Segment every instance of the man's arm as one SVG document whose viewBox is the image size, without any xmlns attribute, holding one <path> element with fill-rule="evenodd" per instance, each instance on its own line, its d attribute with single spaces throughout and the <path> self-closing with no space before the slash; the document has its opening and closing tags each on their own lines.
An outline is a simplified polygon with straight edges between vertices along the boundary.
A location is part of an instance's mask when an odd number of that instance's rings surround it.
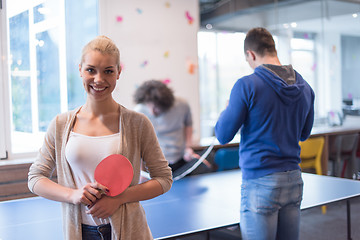
<svg viewBox="0 0 360 240">
<path fill-rule="evenodd" d="M 310 136 L 313 125 L 314 119 L 314 101 L 315 95 L 313 91 L 311 89 L 311 103 L 310 110 L 308 114 L 302 131 L 300 140 L 303 141 L 304 141 Z"/>
<path fill-rule="evenodd" d="M 302 131 L 300 140 L 303 141 L 305 141 L 310 136 L 313 125 L 314 119 L 314 110 L 313 105 L 306 119 L 306 121 L 304 127 Z"/>
<path fill-rule="evenodd" d="M 185 144 L 186 146 L 184 156 L 184 160 L 189 161 L 190 161 L 194 158 L 200 158 L 200 156 L 194 152 L 192 148 L 193 144 L 192 141 L 193 131 L 193 127 L 191 126 L 186 126 L 185 129 L 185 139 L 186 143 Z"/>
<path fill-rule="evenodd" d="M 215 134 L 218 140 L 221 144 L 225 144 L 232 140 L 244 122 L 246 118 L 248 110 L 248 104 L 249 94 L 250 90 L 243 84 L 242 79 L 239 79 L 235 84 L 231 92 L 229 102 L 226 108 L 221 114 L 216 124 L 215 129 Z"/>
</svg>

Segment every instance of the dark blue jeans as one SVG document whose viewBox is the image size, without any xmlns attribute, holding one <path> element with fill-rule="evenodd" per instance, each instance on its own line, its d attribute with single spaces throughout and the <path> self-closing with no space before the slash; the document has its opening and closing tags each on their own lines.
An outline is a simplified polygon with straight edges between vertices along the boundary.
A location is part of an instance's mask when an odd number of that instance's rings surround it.
<svg viewBox="0 0 360 240">
<path fill-rule="evenodd" d="M 82 239 L 85 240 L 111 240 L 111 225 L 109 224 L 102 225 L 96 226 L 91 226 L 83 224 L 82 225 Z"/>
</svg>

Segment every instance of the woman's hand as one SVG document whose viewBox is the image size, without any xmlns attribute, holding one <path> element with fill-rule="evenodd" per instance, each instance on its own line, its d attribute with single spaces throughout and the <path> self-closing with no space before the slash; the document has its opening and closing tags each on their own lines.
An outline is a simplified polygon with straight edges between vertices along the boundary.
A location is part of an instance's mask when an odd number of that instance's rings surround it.
<svg viewBox="0 0 360 240">
<path fill-rule="evenodd" d="M 83 204 L 89 206 L 93 205 L 97 200 L 102 198 L 102 194 L 106 192 L 107 188 L 104 186 L 98 183 L 94 182 L 95 183 L 89 183 L 78 189 L 74 189 L 71 196 L 71 202 L 74 204 Z"/>
<path fill-rule="evenodd" d="M 89 206 L 89 210 L 85 213 L 90 214 L 94 217 L 101 218 L 103 218 L 101 219 L 107 218 L 114 214 L 116 210 L 120 207 L 121 203 L 120 199 L 121 195 L 121 194 L 115 197 L 110 197 L 106 195 L 104 195 L 99 199 L 92 205 Z"/>
</svg>

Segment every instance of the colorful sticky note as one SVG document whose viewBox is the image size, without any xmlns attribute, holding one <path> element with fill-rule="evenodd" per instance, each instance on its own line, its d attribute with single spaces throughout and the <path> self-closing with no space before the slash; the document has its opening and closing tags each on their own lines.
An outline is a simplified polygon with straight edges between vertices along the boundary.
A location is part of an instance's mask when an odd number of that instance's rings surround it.
<svg viewBox="0 0 360 240">
<path fill-rule="evenodd" d="M 140 14 L 142 14 L 142 9 L 138 8 L 136 8 L 136 11 Z"/>
<path fill-rule="evenodd" d="M 123 21 L 123 17 L 121 16 L 116 16 L 116 21 L 118 22 L 122 22 Z"/>
<path fill-rule="evenodd" d="M 162 82 L 165 84 L 169 84 L 171 81 L 171 80 L 167 78 L 168 79 L 164 79 Z"/>
<path fill-rule="evenodd" d="M 164 57 L 167 58 L 169 55 L 169 51 L 167 51 L 164 53 Z"/>
<path fill-rule="evenodd" d="M 315 62 L 311 68 L 312 71 L 315 71 L 317 66 L 317 64 Z"/>
<path fill-rule="evenodd" d="M 189 11 L 186 11 L 185 14 L 189 24 L 192 24 L 194 20 L 192 16 L 190 15 Z"/>
<path fill-rule="evenodd" d="M 165 5 L 165 7 L 170 8 L 170 6 L 171 6 L 169 2 L 166 2 Z"/>
<path fill-rule="evenodd" d="M 195 73 L 196 65 L 197 64 L 195 64 L 191 61 L 187 61 L 187 70 L 189 74 L 193 74 Z"/>
<path fill-rule="evenodd" d="M 334 44 L 332 47 L 332 52 L 335 53 L 336 51 L 336 46 Z"/>
<path fill-rule="evenodd" d="M 142 63 L 141 63 L 140 67 L 146 67 L 148 65 L 148 61 L 146 60 Z"/>
</svg>

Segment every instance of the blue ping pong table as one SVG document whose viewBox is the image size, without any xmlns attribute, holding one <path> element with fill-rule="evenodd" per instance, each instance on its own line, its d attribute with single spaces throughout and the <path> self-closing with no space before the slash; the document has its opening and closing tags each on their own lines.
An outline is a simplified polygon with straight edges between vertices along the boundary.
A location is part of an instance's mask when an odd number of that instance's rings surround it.
<svg viewBox="0 0 360 240">
<path fill-rule="evenodd" d="M 169 239 L 217 229 L 232 226 L 239 224 L 240 196 L 241 174 L 240 170 L 227 171 L 190 176 L 174 182 L 172 189 L 167 193 L 156 198 L 142 202 L 147 217 L 148 223 L 155 239 Z M 32 239 L 41 240 L 63 240 L 62 229 L 61 204 L 53 201 L 38 197 L 25 199 L 0 202 L 0 240 Z M 360 196 L 360 181 L 303 173 L 304 187 L 304 194 L 301 209 L 303 210 Z M 347 200 L 348 239 L 351 239 L 350 204 Z"/>
</svg>

